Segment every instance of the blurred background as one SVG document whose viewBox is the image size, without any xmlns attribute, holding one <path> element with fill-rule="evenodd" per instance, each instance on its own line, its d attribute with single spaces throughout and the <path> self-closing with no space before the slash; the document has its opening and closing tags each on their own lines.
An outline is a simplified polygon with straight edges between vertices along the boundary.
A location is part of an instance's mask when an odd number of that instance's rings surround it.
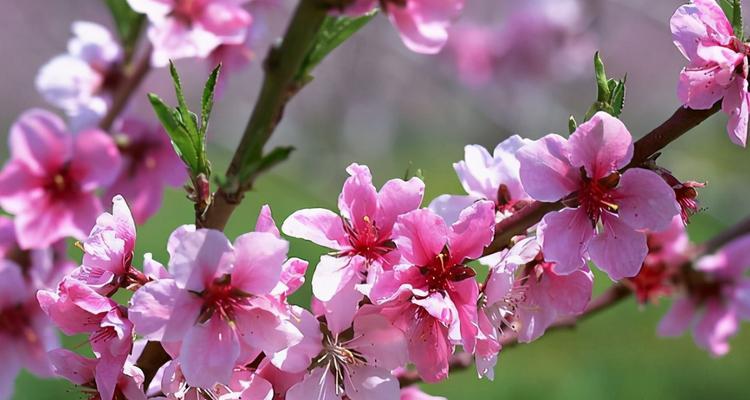
<svg viewBox="0 0 750 400">
<path fill-rule="evenodd" d="M 682 0 L 526 0 L 468 1 L 463 15 L 453 28 L 451 43 L 436 57 L 408 52 L 385 17 L 379 16 L 333 54 L 317 69 L 314 81 L 293 100 L 269 145 L 292 145 L 297 148 L 291 159 L 260 179 L 226 229 L 230 238 L 252 229 L 260 205 L 270 203 L 278 223 L 296 209 L 312 207 L 334 208 L 347 165 L 354 161 L 371 166 L 377 184 L 420 168 L 427 182 L 426 203 L 441 193 L 462 193 L 451 164 L 463 158 L 463 145 L 476 143 L 491 148 L 512 133 L 535 139 L 549 132 L 566 133 L 570 113 L 580 120 L 595 96 L 591 56 L 599 48 L 610 76 L 627 75 L 627 98 L 622 118 L 635 137 L 641 136 L 669 117 L 678 106 L 676 81 L 684 60 L 672 43 L 668 19 Z M 669 302 L 641 308 L 631 299 L 569 331 L 552 333 L 529 345 L 519 346 L 500 354 L 494 382 L 477 380 L 474 369 L 452 375 L 445 383 L 424 386 L 425 391 L 455 399 L 547 398 L 552 399 L 608 398 L 631 399 L 747 398 L 746 380 L 750 369 L 750 330 L 745 328 L 731 341 L 732 349 L 728 356 L 715 360 L 695 346 L 690 337 L 668 340 L 655 337 L 655 326 Z M 33 88 L 39 66 L 64 50 L 73 20 L 92 21 L 111 26 L 110 16 L 100 0 L 0 0 L 4 11 L 0 14 L 2 63 L 0 129 L 4 136 L 16 117 L 29 107 L 49 107 Z M 694 218 L 689 230 L 694 241 L 701 241 L 750 213 L 745 201 L 750 195 L 747 172 L 750 162 L 747 152 L 729 143 L 724 128 L 726 117 L 718 114 L 668 148 L 659 161 L 682 179 L 708 182 L 708 187 L 699 193 L 704 211 Z M 229 77 L 216 105 L 209 134 L 211 157 L 216 171 L 223 171 L 248 118 L 261 80 L 260 64 L 268 44 L 282 31 L 295 2 L 264 2 L 257 6 L 255 58 L 245 69 Z M 193 220 L 192 206 L 181 191 L 169 190 L 162 211 L 139 229 L 136 260 L 146 251 L 166 263 L 166 238 L 175 227 Z M 67 382 L 37 379 L 25 372 L 18 378 L 15 399 L 78 399 L 86 397 Z M 171 84 L 164 68 L 152 71 L 128 111 L 150 119 L 154 116 L 144 100 L 146 91 L 155 92 L 172 102 Z M 209 67 L 203 60 L 181 60 L 178 64 L 190 102 L 196 105 Z M 291 254 L 315 262 L 323 250 L 293 239 Z M 310 294 L 309 283 L 292 300 L 307 305 Z M 597 293 L 611 284 L 605 276 L 597 276 Z M 80 346 L 84 338 L 65 338 L 68 347 Z M 0 152 L 7 159 L 8 150 L 4 140 Z"/>
</svg>

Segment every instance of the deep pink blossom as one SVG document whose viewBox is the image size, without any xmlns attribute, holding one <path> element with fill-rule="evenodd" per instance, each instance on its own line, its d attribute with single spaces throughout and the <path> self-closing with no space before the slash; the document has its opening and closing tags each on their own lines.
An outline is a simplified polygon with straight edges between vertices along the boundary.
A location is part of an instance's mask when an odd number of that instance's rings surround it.
<svg viewBox="0 0 750 400">
<path fill-rule="evenodd" d="M 750 93 L 748 93 L 748 65 L 747 56 L 750 50 L 736 35 L 730 22 L 715 0 L 694 0 L 691 4 L 684 5 L 677 9 L 670 22 L 674 43 L 689 62 L 688 66 L 681 71 L 678 89 L 678 96 L 685 106 L 695 109 L 708 109 L 723 98 L 722 111 L 729 116 L 727 131 L 732 142 L 744 147 L 746 143 L 750 102 Z"/>
<path fill-rule="evenodd" d="M 398 31 L 404 44 L 411 50 L 419 53 L 430 54 L 438 53 L 444 46 L 448 40 L 448 29 L 460 14 L 464 6 L 465 0 L 446 0 L 442 1 L 424 0 L 409 0 L 401 1 L 387 0 L 380 3 L 391 22 Z M 345 9 L 344 13 L 350 15 L 362 15 L 374 9 L 379 3 L 375 0 L 356 0 Z"/>
<path fill-rule="evenodd" d="M 711 255 L 700 258 L 695 264 L 696 270 L 692 274 L 684 296 L 676 299 L 669 311 L 660 322 L 658 331 L 661 336 L 678 336 L 688 329 L 692 329 L 695 343 L 715 356 L 725 355 L 729 350 L 728 340 L 738 332 L 740 320 L 750 320 L 750 279 L 745 275 L 749 267 L 748 256 L 750 252 L 750 236 L 743 236 L 729 243 Z"/>
<path fill-rule="evenodd" d="M 406 362 L 406 340 L 402 331 L 395 327 L 384 317 L 375 313 L 362 312 L 354 318 L 352 333 L 347 334 L 341 331 L 328 331 L 322 338 L 322 343 L 318 342 L 319 355 L 316 359 L 316 367 L 309 372 L 302 381 L 289 389 L 286 395 L 286 400 L 332 400 L 345 398 L 353 400 L 382 399 L 397 398 L 399 390 L 398 379 L 391 374 L 390 370 L 403 366 Z"/>
<path fill-rule="evenodd" d="M 561 200 L 567 206 L 563 210 L 546 214 L 539 225 L 537 232 L 546 260 L 555 263 L 554 269 L 557 274 L 567 275 L 585 266 L 587 254 L 600 269 L 606 271 L 613 280 L 636 276 L 647 253 L 646 235 L 642 229 L 657 231 L 666 228 L 674 216 L 680 211 L 673 191 L 658 174 L 652 171 L 634 167 L 621 174 L 619 170 L 627 165 L 633 154 L 632 138 L 624 124 L 608 114 L 600 111 L 588 121 L 580 125 L 568 140 L 552 133 L 518 151 L 521 181 L 527 193 L 536 200 L 550 202 Z"/>
<path fill-rule="evenodd" d="M 235 365 L 249 363 L 262 351 L 269 357 L 299 342 L 302 338 L 299 331 L 266 296 L 278 285 L 289 244 L 271 232 L 253 232 L 240 235 L 232 245 L 220 231 L 184 226 L 177 229 L 169 239 L 168 250 L 170 254 L 169 269 L 170 278 L 160 279 L 147 284 L 138 290 L 132 298 L 129 314 L 139 334 L 149 339 L 167 342 L 180 342 L 177 360 L 188 385 L 209 389 L 217 383 L 228 384 Z"/>
<path fill-rule="evenodd" d="M 517 135 L 513 135 L 497 145 L 491 155 L 484 147 L 477 145 L 469 145 L 465 147 L 465 159 L 453 164 L 455 170 L 464 189 L 468 195 L 461 196 L 453 195 L 443 195 L 436 197 L 428 207 L 443 217 L 448 224 L 456 221 L 462 210 L 479 200 L 489 200 L 494 202 L 498 214 L 496 219 L 502 219 L 524 205 L 530 198 L 523 189 L 519 176 L 519 163 L 515 155 L 520 148 L 532 141 L 523 139 Z"/>
<path fill-rule="evenodd" d="M 245 39 L 247 30 L 252 21 L 252 17 L 242 6 L 249 0 L 128 0 L 129 5 L 136 11 L 147 15 L 150 23 L 147 34 L 154 47 L 152 61 L 155 66 L 164 66 L 172 59 L 195 57 L 205 58 L 218 46 L 224 44 L 241 44 Z"/>
<path fill-rule="evenodd" d="M 133 117 L 127 117 L 117 122 L 114 128 L 114 137 L 123 160 L 121 171 L 116 179 L 108 188 L 105 198 L 111 198 L 118 194 L 125 197 L 132 208 L 133 217 L 138 224 L 142 224 L 159 210 L 162 204 L 163 193 L 166 186 L 178 187 L 184 183 L 187 177 L 186 169 L 174 150 L 168 135 L 161 127 L 153 126 Z"/>
<path fill-rule="evenodd" d="M 78 239 L 86 237 L 102 207 L 94 191 L 112 182 L 119 170 L 121 161 L 116 146 L 109 136 L 98 130 L 86 130 L 74 136 L 66 131 L 63 121 L 52 113 L 41 110 L 31 110 L 24 113 L 11 127 L 9 142 L 11 157 L 0 173 L 0 206 L 15 216 L 17 240 L 21 248 L 44 248 L 61 239 L 71 236 Z"/>
<path fill-rule="evenodd" d="M 113 374 L 111 392 L 105 392 L 99 385 L 99 381 L 97 377 L 98 372 L 106 361 L 101 359 L 90 359 L 66 349 L 55 349 L 49 353 L 57 375 L 65 378 L 74 384 L 83 386 L 92 392 L 92 399 L 110 400 L 124 398 L 130 400 L 146 400 L 146 396 L 143 391 L 144 376 L 141 370 L 129 362 L 123 363 L 118 371 L 112 370 Z"/>
<path fill-rule="evenodd" d="M 163 367 L 164 373 L 160 383 L 156 387 L 155 391 L 164 395 L 150 398 L 156 400 L 181 400 L 209 398 L 219 400 L 272 400 L 274 393 L 271 384 L 253 371 L 242 368 L 236 368 L 232 373 L 230 381 L 226 384 L 217 384 L 209 389 L 196 388 L 188 385 L 177 361 L 175 361 L 171 361 Z"/>
<path fill-rule="evenodd" d="M 319 245 L 335 250 L 336 254 L 322 256 L 313 276 L 312 283 L 314 296 L 326 305 L 327 310 L 341 320 L 343 325 L 349 326 L 358 303 L 369 289 L 369 285 L 385 270 L 398 260 L 398 253 L 394 251 L 393 226 L 398 216 L 419 207 L 423 196 L 424 184 L 419 178 L 413 178 L 408 181 L 393 179 L 386 182 L 378 193 L 372 183 L 372 177 L 368 168 L 353 163 L 346 169 L 350 176 L 344 184 L 338 203 L 341 216 L 324 209 L 308 209 L 297 211 L 287 218 L 281 229 L 287 235 L 309 240 Z"/>
<path fill-rule="evenodd" d="M 448 372 L 448 361 L 454 345 L 461 344 L 466 351 L 473 352 L 478 329 L 477 313 L 478 289 L 474 269 L 464 264 L 469 260 L 480 257 L 485 246 L 491 242 L 494 231 L 494 203 L 487 201 L 478 201 L 462 212 L 457 222 L 449 226 L 437 215 L 428 209 L 415 210 L 399 217 L 394 229 L 394 241 L 400 250 L 401 261 L 393 270 L 385 272 L 372 289 L 369 297 L 377 304 L 384 304 L 382 313 L 407 334 L 409 359 L 414 363 L 423 379 L 430 382 L 438 381 L 446 377 Z"/>
<path fill-rule="evenodd" d="M 399 400 L 448 400 L 444 397 L 432 396 L 427 394 L 421 391 L 418 386 L 414 385 L 415 386 L 409 386 L 401 389 L 400 396 Z"/>
<path fill-rule="evenodd" d="M 52 59 L 41 68 L 36 78 L 36 88 L 48 102 L 62 109 L 69 116 L 74 131 L 94 126 L 107 111 L 111 102 L 112 92 L 121 79 L 119 68 L 123 57 L 122 50 L 118 42 L 105 27 L 95 23 L 79 21 L 72 24 L 74 36 L 68 43 L 68 52 Z"/>
<path fill-rule="evenodd" d="M 42 290 L 37 293 L 37 298 L 42 309 L 66 335 L 89 334 L 89 341 L 98 361 L 93 368 L 96 387 L 103 399 L 111 399 L 115 392 L 120 376 L 133 345 L 133 325 L 127 318 L 122 307 L 110 299 L 99 294 L 92 288 L 75 278 L 66 278 L 60 284 L 57 291 Z"/>
</svg>

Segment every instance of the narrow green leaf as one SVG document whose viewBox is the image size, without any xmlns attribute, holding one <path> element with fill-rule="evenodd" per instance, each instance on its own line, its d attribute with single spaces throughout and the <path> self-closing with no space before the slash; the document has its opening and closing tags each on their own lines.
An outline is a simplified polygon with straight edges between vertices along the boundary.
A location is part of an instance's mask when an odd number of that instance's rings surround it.
<svg viewBox="0 0 750 400">
<path fill-rule="evenodd" d="M 624 107 L 625 98 L 626 90 L 626 85 L 627 75 L 622 80 L 618 80 L 617 83 L 613 89 L 609 103 L 612 109 L 612 115 L 616 117 L 620 116 Z"/>
<path fill-rule="evenodd" d="M 239 175 L 239 182 L 245 182 L 251 177 L 257 176 L 284 161 L 288 159 L 291 153 L 295 150 L 294 147 L 289 146 L 287 147 L 279 147 L 275 148 L 270 152 L 263 156 L 261 159 L 254 163 L 244 166 Z"/>
<path fill-rule="evenodd" d="M 743 41 L 744 41 L 744 33 L 743 20 L 742 13 L 741 0 L 733 0 L 733 13 L 731 21 L 736 37 Z"/>
<path fill-rule="evenodd" d="M 114 22 L 118 37 L 125 51 L 126 58 L 129 58 L 135 47 L 136 43 L 144 25 L 145 20 L 145 16 L 136 12 L 131 8 L 126 0 L 103 0 L 109 10 Z"/>
<path fill-rule="evenodd" d="M 597 85 L 597 102 L 606 102 L 610 97 L 610 90 L 603 62 L 598 51 L 594 54 L 594 61 L 595 73 Z"/>
<path fill-rule="evenodd" d="M 175 119 L 175 110 L 167 105 L 162 99 L 153 93 L 149 93 L 148 96 L 150 102 L 155 113 L 171 140 L 175 151 L 192 172 L 194 174 L 198 174 L 198 157 L 191 139 L 186 132 L 180 122 Z"/>
<path fill-rule="evenodd" d="M 569 118 L 568 125 L 569 134 L 572 134 L 577 128 L 577 123 L 573 115 L 572 114 Z"/>
<path fill-rule="evenodd" d="M 220 72 L 222 66 L 220 62 L 214 69 L 210 75 L 204 87 L 202 98 L 201 118 L 200 131 L 201 136 L 205 137 L 211 113 L 213 107 L 213 103 L 215 88 Z"/>
<path fill-rule="evenodd" d="M 182 122 L 197 145 L 198 143 L 198 139 L 200 139 L 199 131 L 197 125 L 195 116 L 191 114 L 185 100 L 184 94 L 179 75 L 173 62 L 170 59 L 170 72 L 174 85 L 178 105 L 177 109 L 180 114 Z"/>
</svg>

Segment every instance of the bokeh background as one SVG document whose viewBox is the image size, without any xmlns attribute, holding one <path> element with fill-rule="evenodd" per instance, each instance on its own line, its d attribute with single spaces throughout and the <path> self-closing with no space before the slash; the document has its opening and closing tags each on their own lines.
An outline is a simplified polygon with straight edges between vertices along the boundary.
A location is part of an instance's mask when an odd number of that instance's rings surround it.
<svg viewBox="0 0 750 400">
<path fill-rule="evenodd" d="M 456 32 L 481 27 L 498 31 L 489 42 L 493 50 L 490 73 L 482 79 L 461 64 L 476 41 L 455 43 L 438 56 L 417 55 L 406 50 L 385 18 L 378 17 L 319 66 L 314 82 L 294 99 L 270 145 L 294 145 L 297 149 L 290 160 L 259 180 L 226 229 L 230 238 L 252 229 L 260 205 L 270 203 L 278 223 L 296 209 L 311 207 L 333 208 L 349 162 L 369 164 L 378 184 L 419 168 L 427 180 L 427 201 L 440 194 L 462 192 L 451 166 L 463 157 L 463 145 L 477 143 L 491 148 L 513 132 L 535 139 L 549 132 L 565 133 L 569 114 L 581 118 L 595 96 L 591 60 L 594 50 L 599 49 L 611 76 L 628 75 L 628 93 L 623 119 L 636 138 L 659 124 L 679 106 L 674 87 L 684 60 L 672 44 L 668 21 L 681 0 L 596 0 L 586 1 L 538 0 L 468 0 L 466 10 L 456 26 Z M 536 342 L 501 352 L 494 382 L 477 380 L 474 370 L 453 374 L 446 383 L 424 386 L 425 391 L 455 399 L 581 398 L 658 399 L 748 398 L 746 384 L 750 371 L 750 330 L 745 327 L 732 342 L 732 352 L 721 359 L 712 359 L 687 337 L 667 340 L 655 337 L 655 326 L 669 302 L 641 308 L 631 299 L 569 331 L 551 333 Z M 23 110 L 33 107 L 48 107 L 35 90 L 33 82 L 40 65 L 64 50 L 74 20 L 89 20 L 112 26 L 106 8 L 99 0 L 0 0 L 0 53 L 2 57 L 0 85 L 0 132 L 7 136 L 8 127 Z M 692 239 L 701 241 L 750 213 L 749 157 L 747 151 L 731 145 L 724 131 L 725 117 L 715 116 L 671 146 L 659 160 L 681 178 L 709 182 L 700 197 L 705 210 L 689 225 Z M 210 131 L 210 155 L 217 171 L 223 170 L 248 118 L 261 78 L 259 65 L 268 43 L 282 31 L 294 3 L 265 1 L 255 21 L 259 33 L 255 62 L 230 78 L 216 106 Z M 192 206 L 179 190 L 168 191 L 162 211 L 138 230 L 137 261 L 143 252 L 153 252 L 157 259 L 166 262 L 165 242 L 172 229 L 192 220 Z M 86 397 L 65 381 L 39 380 L 24 372 L 18 379 L 15 400 L 78 399 Z M 128 111 L 152 119 L 144 99 L 147 90 L 172 99 L 167 70 L 153 70 Z M 179 61 L 189 98 L 196 104 L 208 67 L 202 60 Z M 315 262 L 323 250 L 302 241 L 292 240 L 292 254 Z M 295 295 L 294 302 L 306 305 L 310 295 L 309 283 Z M 598 275 L 596 293 L 611 284 L 605 276 Z M 68 347 L 80 346 L 84 338 L 66 338 Z M 5 161 L 8 150 L 4 140 L 0 152 Z"/>
</svg>

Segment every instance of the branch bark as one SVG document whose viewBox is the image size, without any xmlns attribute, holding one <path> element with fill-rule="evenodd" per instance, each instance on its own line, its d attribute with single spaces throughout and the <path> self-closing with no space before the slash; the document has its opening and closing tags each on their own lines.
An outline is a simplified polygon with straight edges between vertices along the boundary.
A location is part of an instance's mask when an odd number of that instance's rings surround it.
<svg viewBox="0 0 750 400">
<path fill-rule="evenodd" d="M 109 131 L 117 118 L 125 108 L 133 94 L 143 81 L 152 67 L 150 62 L 152 50 L 152 46 L 148 44 L 141 58 L 126 71 L 124 79 L 117 88 L 114 94 L 112 103 L 107 112 L 100 121 L 99 128 L 105 131 Z"/>
<path fill-rule="evenodd" d="M 626 169 L 640 166 L 655 154 L 717 112 L 720 108 L 720 101 L 711 108 L 706 110 L 697 110 L 681 107 L 674 112 L 672 116 L 656 128 L 634 143 L 634 152 L 631 162 L 624 168 Z M 502 249 L 508 245 L 512 237 L 523 233 L 539 221 L 546 213 L 562 209 L 563 205 L 560 201 L 552 203 L 546 203 L 535 201 L 529 204 L 511 216 L 499 222 L 495 227 L 495 236 L 492 243 L 485 250 L 484 255 L 492 254 Z"/>
</svg>

